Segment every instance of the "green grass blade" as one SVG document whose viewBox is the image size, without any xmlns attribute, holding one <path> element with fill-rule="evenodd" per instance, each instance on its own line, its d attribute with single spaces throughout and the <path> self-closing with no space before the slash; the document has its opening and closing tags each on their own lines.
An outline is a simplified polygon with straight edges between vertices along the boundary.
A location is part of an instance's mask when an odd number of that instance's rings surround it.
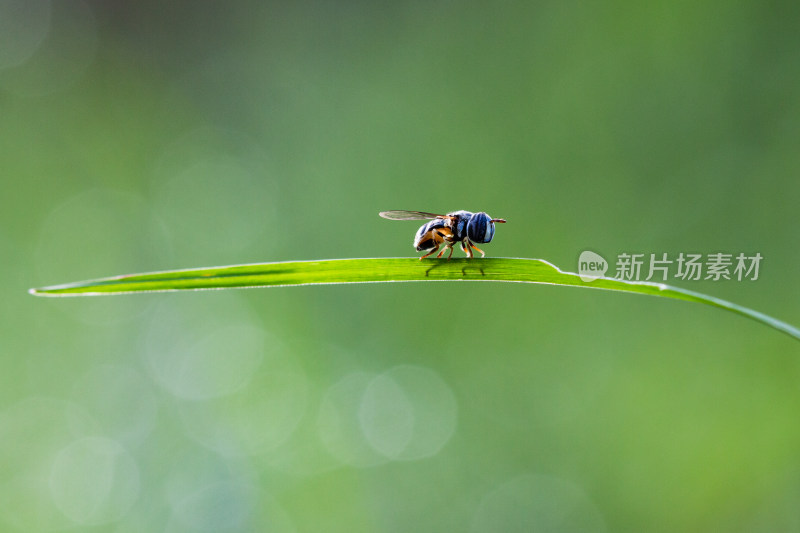
<svg viewBox="0 0 800 533">
<path fill-rule="evenodd" d="M 429 281 L 488 281 L 548 284 L 621 291 L 697 302 L 728 310 L 765 324 L 800 340 L 800 329 L 764 314 L 717 298 L 659 283 L 639 282 L 602 278 L 589 282 L 583 282 L 577 274 L 562 271 L 544 260 L 509 258 L 434 260 L 419 260 L 415 258 L 373 258 L 267 263 L 181 270 L 119 276 L 29 290 L 32 294 L 42 296 L 85 296 L 140 292 L 286 286 L 316 284 Z"/>
</svg>

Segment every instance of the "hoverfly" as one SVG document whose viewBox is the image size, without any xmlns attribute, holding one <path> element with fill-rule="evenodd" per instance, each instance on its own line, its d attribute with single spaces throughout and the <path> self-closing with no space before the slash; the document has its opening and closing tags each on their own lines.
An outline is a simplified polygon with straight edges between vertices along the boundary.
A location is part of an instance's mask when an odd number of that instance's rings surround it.
<svg viewBox="0 0 800 533">
<path fill-rule="evenodd" d="M 495 232 L 494 224 L 507 222 L 503 219 L 494 219 L 483 212 L 474 213 L 464 210 L 448 213 L 443 215 L 417 211 L 401 211 L 380 211 L 379 216 L 391 220 L 430 220 L 419 228 L 414 239 L 413 245 L 417 251 L 431 250 L 426 254 L 421 256 L 419 260 L 434 254 L 443 243 L 444 247 L 436 257 L 440 258 L 449 249 L 448 261 L 452 255 L 452 247 L 458 242 L 469 259 L 473 257 L 472 249 L 478 250 L 483 258 L 486 254 L 473 243 L 487 243 L 491 241 Z"/>
</svg>

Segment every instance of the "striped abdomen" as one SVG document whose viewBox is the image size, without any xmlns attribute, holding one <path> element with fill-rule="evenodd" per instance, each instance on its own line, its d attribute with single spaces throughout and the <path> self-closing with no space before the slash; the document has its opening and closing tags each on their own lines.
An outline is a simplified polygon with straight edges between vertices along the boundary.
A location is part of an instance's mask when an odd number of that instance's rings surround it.
<svg viewBox="0 0 800 533">
<path fill-rule="evenodd" d="M 420 227 L 415 237 L 413 245 L 417 251 L 429 250 L 437 247 L 444 242 L 454 242 L 454 238 L 453 231 L 446 225 L 447 221 L 443 219 L 434 219 Z"/>
</svg>

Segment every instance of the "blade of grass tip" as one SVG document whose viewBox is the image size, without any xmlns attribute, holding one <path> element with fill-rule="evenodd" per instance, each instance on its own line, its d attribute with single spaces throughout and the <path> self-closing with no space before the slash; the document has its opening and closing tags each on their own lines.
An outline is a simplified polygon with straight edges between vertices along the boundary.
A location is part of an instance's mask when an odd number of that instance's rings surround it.
<svg viewBox="0 0 800 533">
<path fill-rule="evenodd" d="M 707 295 L 658 283 L 602 278 L 591 281 L 583 281 L 578 274 L 563 271 L 546 261 L 537 259 L 507 258 L 435 260 L 420 261 L 416 258 L 372 258 L 368 259 L 343 259 L 264 263 L 168 271 L 126 275 L 34 289 L 30 293 L 39 296 L 87 296 L 129 293 L 234 288 L 248 288 L 320 284 L 443 281 L 493 281 L 559 285 L 642 294 L 702 303 L 733 312 L 769 326 L 800 340 L 800 329 L 760 312 Z"/>
</svg>

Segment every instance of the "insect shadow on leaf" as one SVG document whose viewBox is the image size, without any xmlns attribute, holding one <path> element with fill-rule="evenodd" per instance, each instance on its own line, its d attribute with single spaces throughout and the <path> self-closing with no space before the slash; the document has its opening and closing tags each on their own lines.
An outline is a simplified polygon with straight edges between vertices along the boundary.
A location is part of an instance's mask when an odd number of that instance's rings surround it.
<svg viewBox="0 0 800 533">
<path fill-rule="evenodd" d="M 475 265 L 474 262 L 470 262 L 466 259 L 454 260 L 462 263 L 461 270 L 462 277 L 466 278 L 469 277 L 468 272 L 480 272 L 481 276 L 485 277 L 485 273 L 482 265 Z M 430 278 L 429 274 L 434 270 L 448 265 L 448 262 L 438 261 L 430 262 L 430 267 L 425 270 L 425 276 Z"/>
</svg>

